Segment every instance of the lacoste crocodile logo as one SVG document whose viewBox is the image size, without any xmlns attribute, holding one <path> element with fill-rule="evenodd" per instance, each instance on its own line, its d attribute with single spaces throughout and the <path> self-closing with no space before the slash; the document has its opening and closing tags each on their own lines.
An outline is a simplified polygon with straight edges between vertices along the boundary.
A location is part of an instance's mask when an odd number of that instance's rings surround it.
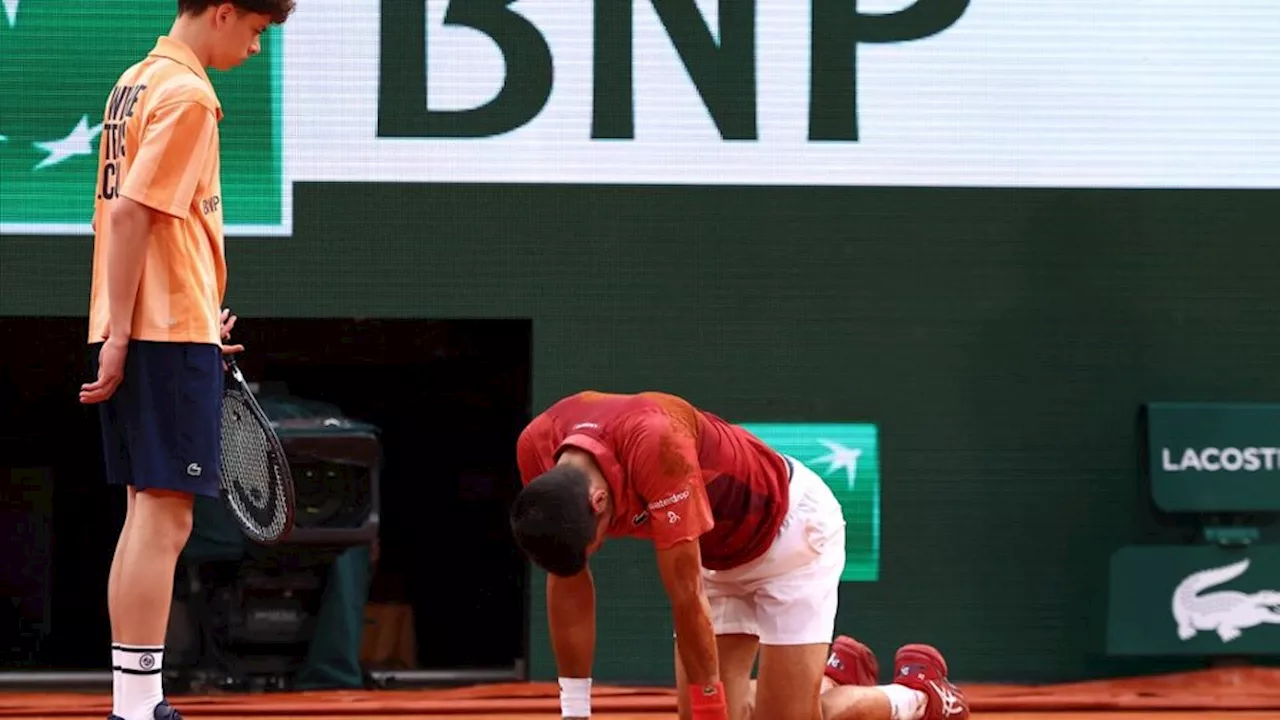
<svg viewBox="0 0 1280 720">
<path fill-rule="evenodd" d="M 1177 624 L 1178 637 L 1184 641 L 1192 640 L 1199 632 L 1216 632 L 1222 642 L 1227 643 L 1239 638 L 1245 630 L 1264 624 L 1280 624 L 1280 590 L 1264 590 L 1254 593 L 1224 590 L 1202 593 L 1208 589 L 1235 579 L 1247 572 L 1250 562 L 1247 558 L 1229 565 L 1200 571 L 1187 576 L 1175 589 L 1172 599 L 1172 612 Z"/>
</svg>

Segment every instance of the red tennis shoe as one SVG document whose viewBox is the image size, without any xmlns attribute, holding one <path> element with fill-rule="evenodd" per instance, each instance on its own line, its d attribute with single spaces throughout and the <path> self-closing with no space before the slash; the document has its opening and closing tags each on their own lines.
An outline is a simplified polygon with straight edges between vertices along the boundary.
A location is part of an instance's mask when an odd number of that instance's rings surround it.
<svg viewBox="0 0 1280 720">
<path fill-rule="evenodd" d="M 932 646 L 921 644 L 910 644 L 898 649 L 895 658 L 895 682 L 923 693 L 929 698 L 923 720 L 967 720 L 971 714 L 963 693 L 947 679 L 948 670 L 946 663 L 940 652 Z"/>
<path fill-rule="evenodd" d="M 838 685 L 873 686 L 877 684 L 879 671 L 878 662 L 873 652 L 865 645 L 847 636 L 838 636 L 833 643 L 824 674 Z"/>
</svg>

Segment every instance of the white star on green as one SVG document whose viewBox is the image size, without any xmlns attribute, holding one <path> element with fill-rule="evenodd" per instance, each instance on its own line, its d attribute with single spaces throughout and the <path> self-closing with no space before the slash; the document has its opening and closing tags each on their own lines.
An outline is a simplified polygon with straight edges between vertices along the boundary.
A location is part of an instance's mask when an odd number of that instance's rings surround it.
<svg viewBox="0 0 1280 720">
<path fill-rule="evenodd" d="M 13 28 L 16 24 L 17 13 L 19 6 L 21 0 L 3 0 L 3 5 L 7 18 L 9 27 Z"/>
<path fill-rule="evenodd" d="M 76 156 L 92 154 L 94 149 L 91 144 L 101 131 L 102 125 L 98 124 L 91 128 L 87 125 L 87 116 L 82 116 L 74 129 L 66 136 L 58 140 L 32 143 L 38 148 L 46 153 L 46 157 L 32 169 L 37 170 L 57 164 Z"/>
</svg>

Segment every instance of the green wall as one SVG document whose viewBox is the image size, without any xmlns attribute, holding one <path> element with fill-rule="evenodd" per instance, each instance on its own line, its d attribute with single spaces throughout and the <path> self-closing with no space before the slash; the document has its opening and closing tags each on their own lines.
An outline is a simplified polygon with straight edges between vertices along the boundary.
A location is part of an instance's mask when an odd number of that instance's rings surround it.
<svg viewBox="0 0 1280 720">
<path fill-rule="evenodd" d="M 535 409 L 582 388 L 671 390 L 736 421 L 873 421 L 882 427 L 882 581 L 845 587 L 839 625 L 875 646 L 886 665 L 898 643 L 927 640 L 947 651 L 956 676 L 968 680 L 1063 680 L 1159 667 L 1103 658 L 1107 562 L 1115 548 L 1138 541 L 1178 539 L 1184 531 L 1152 519 L 1136 475 L 1135 412 L 1147 400 L 1280 400 L 1277 213 L 1266 193 L 1131 191 L 398 185 L 297 185 L 294 238 L 230 241 L 232 305 L 241 316 L 528 317 L 534 319 Z M 647 550 L 636 543 L 618 543 L 600 561 L 600 680 L 670 682 L 670 624 Z M 91 246 L 85 238 L 4 238 L 0 243 L 0 315 L 84 314 Z M 534 675 L 551 677 L 539 581 L 534 584 Z"/>
</svg>

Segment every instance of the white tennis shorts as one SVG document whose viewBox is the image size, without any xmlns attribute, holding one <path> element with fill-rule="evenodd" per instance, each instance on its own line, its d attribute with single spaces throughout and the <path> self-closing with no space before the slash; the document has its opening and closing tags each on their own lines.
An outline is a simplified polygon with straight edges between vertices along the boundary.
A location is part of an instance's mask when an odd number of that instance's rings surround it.
<svg viewBox="0 0 1280 720">
<path fill-rule="evenodd" d="M 792 469 L 788 512 L 773 544 L 764 555 L 744 565 L 725 571 L 702 570 L 704 585 L 711 609 L 715 634 L 744 634 L 757 636 L 762 644 L 778 646 L 830 643 L 833 639 L 840 579 L 845 563 L 845 523 L 842 509 L 830 489 L 820 477 L 797 460 L 787 457 Z"/>
</svg>

